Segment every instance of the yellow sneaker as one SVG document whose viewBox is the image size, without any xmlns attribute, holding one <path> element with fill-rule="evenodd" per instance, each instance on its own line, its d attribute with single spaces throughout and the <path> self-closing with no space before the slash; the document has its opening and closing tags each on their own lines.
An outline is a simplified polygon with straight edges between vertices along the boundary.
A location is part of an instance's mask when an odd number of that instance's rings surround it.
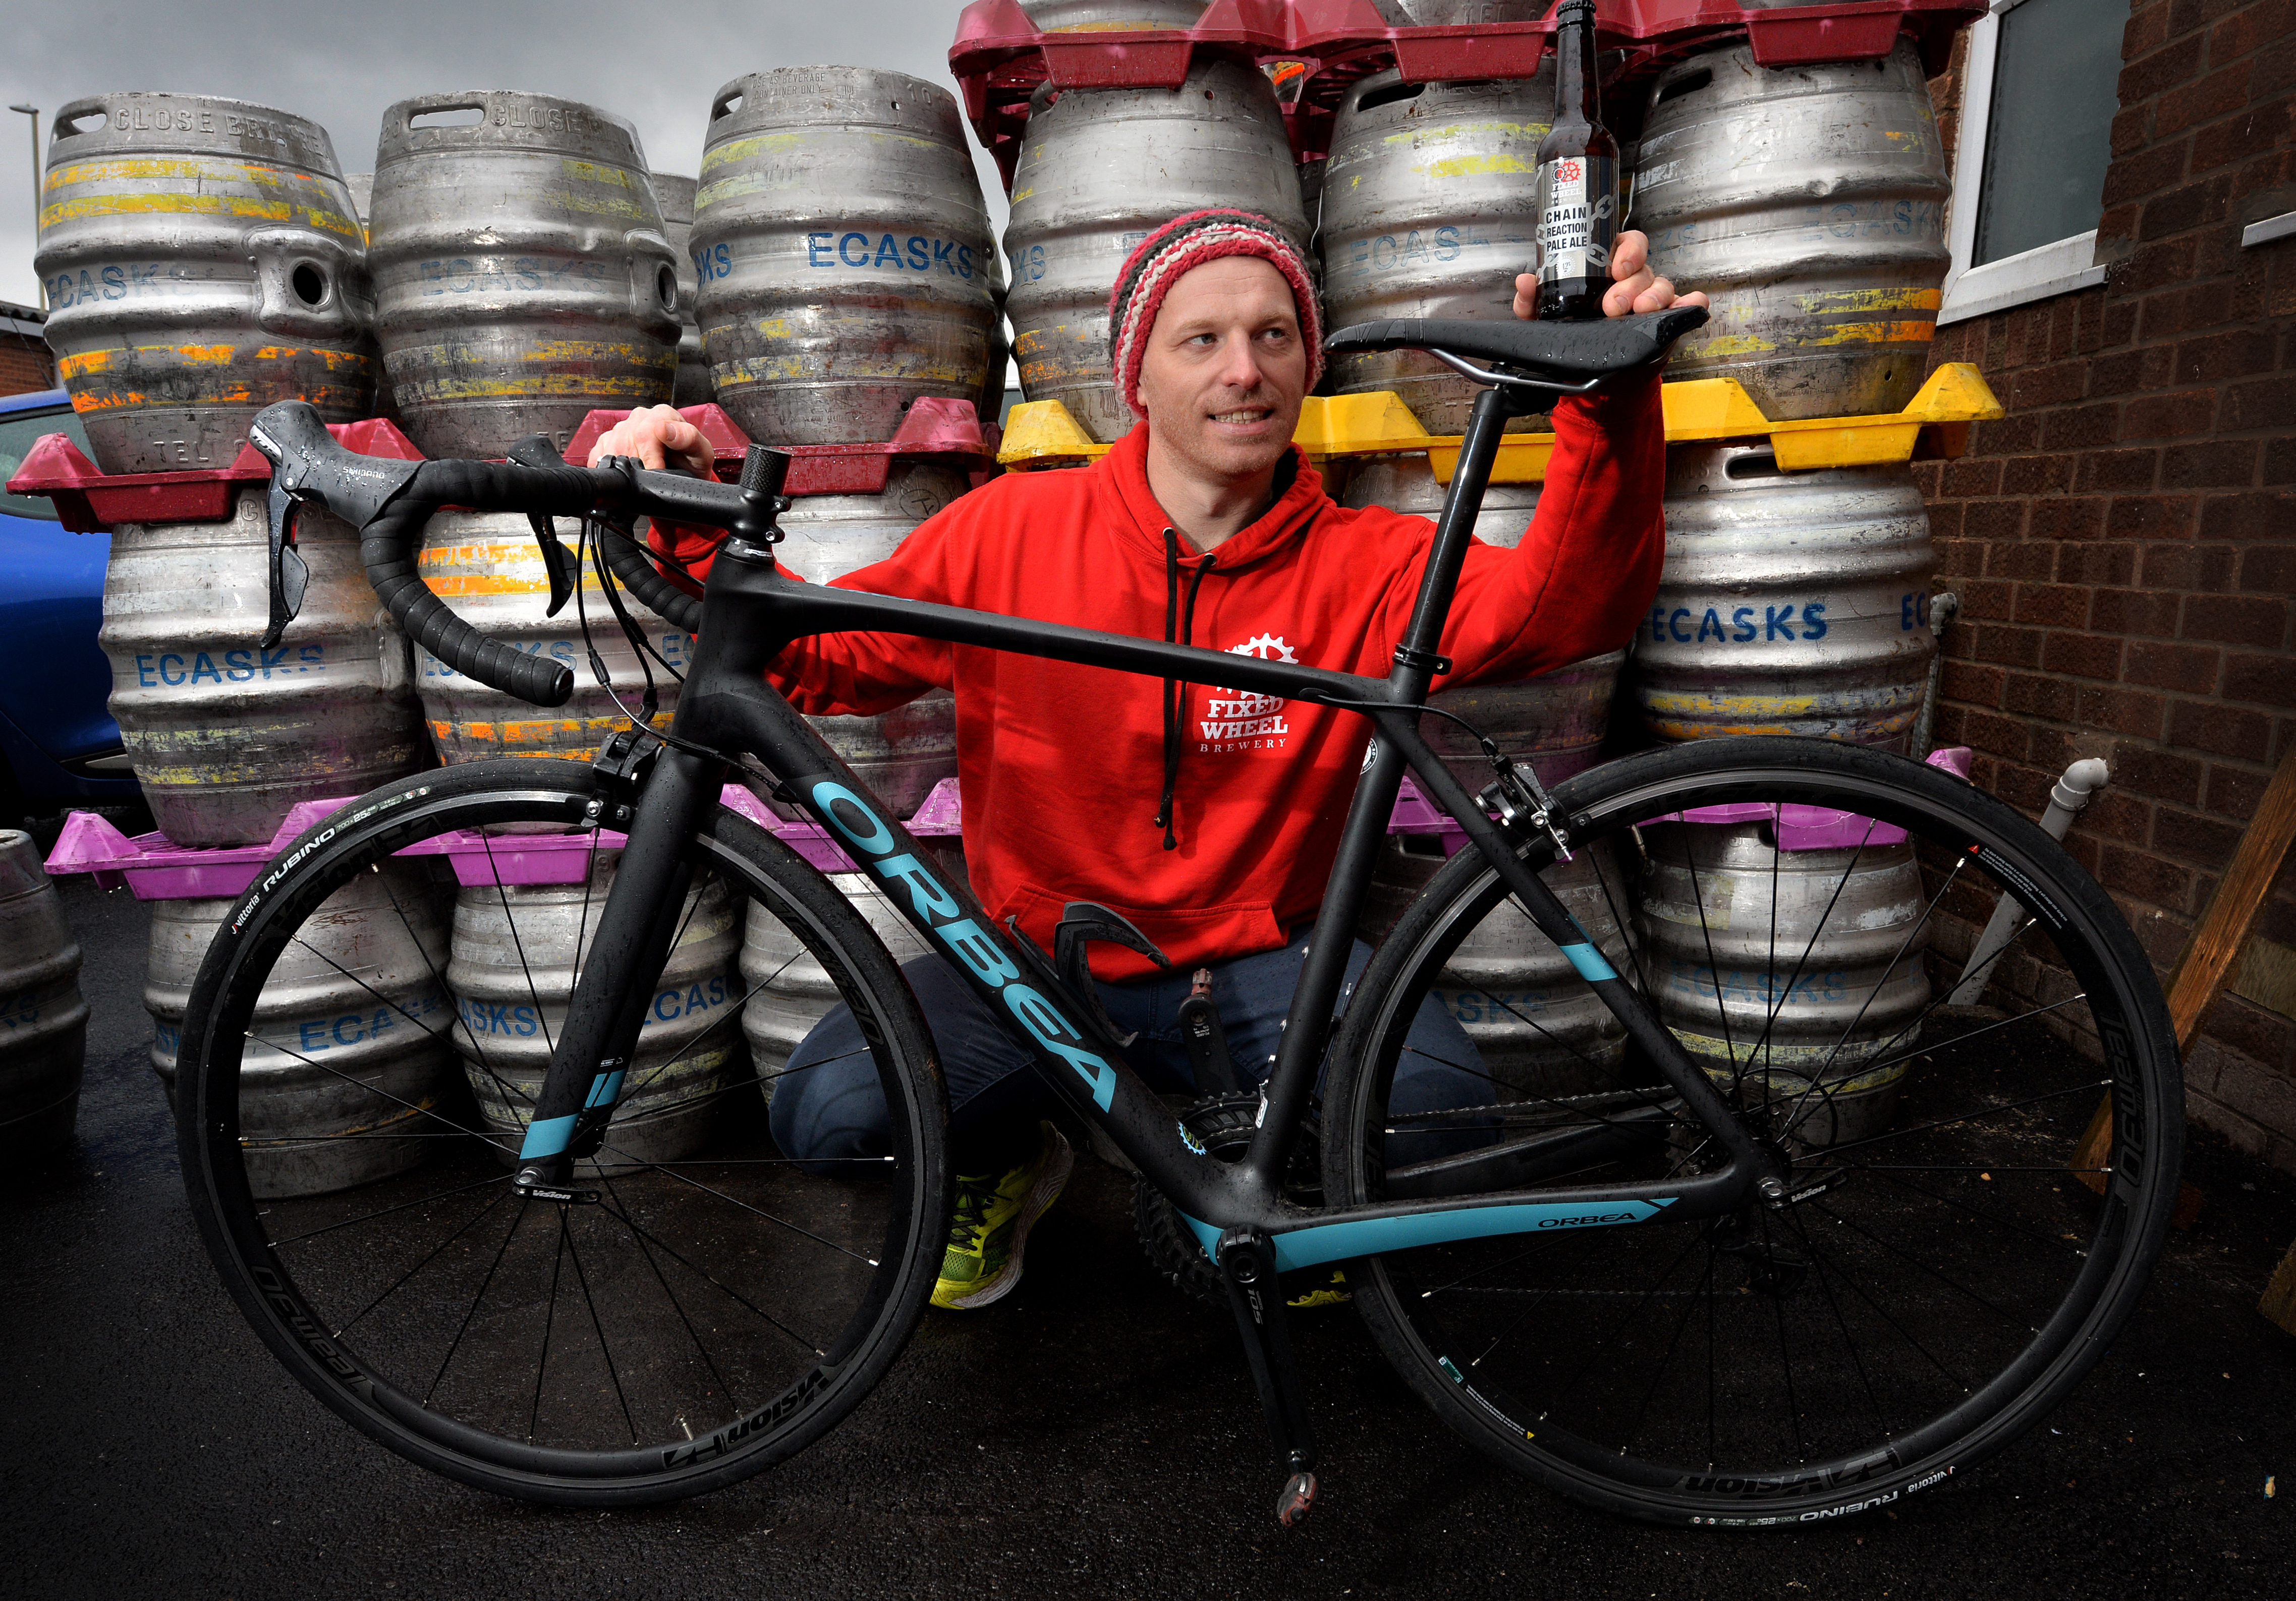
<svg viewBox="0 0 2296 1601">
<path fill-rule="evenodd" d="M 1062 1192 L 1073 1167 L 1072 1148 L 1050 1122 L 1039 1122 L 1040 1150 L 1035 1158 L 1002 1174 L 958 1176 L 950 1235 L 931 1304 L 947 1310 L 970 1310 L 987 1305 L 1007 1294 L 1020 1280 L 1027 1233 Z"/>
</svg>

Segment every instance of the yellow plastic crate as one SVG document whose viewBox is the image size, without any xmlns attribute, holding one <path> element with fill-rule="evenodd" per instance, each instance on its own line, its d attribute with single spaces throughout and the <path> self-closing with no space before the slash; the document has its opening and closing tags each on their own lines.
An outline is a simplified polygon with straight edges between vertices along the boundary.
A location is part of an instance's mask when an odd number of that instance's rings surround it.
<svg viewBox="0 0 2296 1601">
<path fill-rule="evenodd" d="M 1669 443 L 1768 438 L 1782 470 L 1794 472 L 1909 461 L 1927 429 L 1931 455 L 1953 458 L 1964 453 L 1972 423 L 2000 418 L 2005 411 L 1973 364 L 1950 362 L 1932 374 L 1911 404 L 1898 414 L 1775 422 L 1766 417 L 1736 381 L 1726 378 L 1666 382 L 1661 390 Z M 1427 451 L 1438 480 L 1448 484 L 1462 450 L 1462 435 L 1430 435 L 1393 391 L 1306 398 L 1294 440 L 1318 467 L 1329 457 Z M 1080 464 L 1101 457 L 1110 447 L 1095 443 L 1058 400 L 1017 405 L 1010 414 L 998 463 L 1013 470 Z M 1556 441 L 1550 432 L 1505 436 L 1490 481 L 1509 483 L 1542 482 Z"/>
</svg>

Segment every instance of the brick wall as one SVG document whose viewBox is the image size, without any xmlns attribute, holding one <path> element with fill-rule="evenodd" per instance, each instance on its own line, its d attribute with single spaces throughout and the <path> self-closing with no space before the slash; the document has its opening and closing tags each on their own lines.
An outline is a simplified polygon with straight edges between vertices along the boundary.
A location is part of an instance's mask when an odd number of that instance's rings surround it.
<svg viewBox="0 0 2296 1601">
<path fill-rule="evenodd" d="M 53 359 L 45 343 L 38 340 L 9 333 L 0 333 L 0 395 L 11 395 L 55 387 Z"/>
<path fill-rule="evenodd" d="M 2037 813 L 2056 773 L 2080 756 L 2106 756 L 2114 778 L 2067 842 L 2120 903 L 2165 980 L 2234 850 L 2276 762 L 2296 743 L 2296 658 L 2291 652 L 2296 575 L 2296 237 L 2243 250 L 2243 225 L 2296 209 L 2296 0 L 2132 0 L 2098 247 L 2104 284 L 1940 329 L 1933 359 L 1976 362 L 2008 410 L 2003 421 L 1978 425 L 1964 458 L 1917 466 L 1941 554 L 1941 586 L 1960 593 L 1962 616 L 1948 636 L 1937 743 L 1972 745 L 1979 784 Z M 2210 1011 L 2186 1062 L 2194 1121 L 2296 1171 L 2296 1021 L 2230 994 Z M 2296 869 L 2283 872 L 2258 934 L 2296 947 Z M 1951 138 L 1965 43 L 1931 94 Z M 2029 994 L 2050 994 L 2051 980 L 2021 969 Z"/>
</svg>

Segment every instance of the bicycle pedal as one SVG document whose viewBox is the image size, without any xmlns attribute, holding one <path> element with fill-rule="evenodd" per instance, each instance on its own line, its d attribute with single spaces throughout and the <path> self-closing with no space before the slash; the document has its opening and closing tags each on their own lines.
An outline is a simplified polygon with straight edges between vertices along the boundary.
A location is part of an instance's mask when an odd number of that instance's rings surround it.
<svg viewBox="0 0 2296 1601">
<path fill-rule="evenodd" d="M 1276 1515 L 1279 1523 L 1287 1528 L 1296 1526 L 1312 1509 L 1318 1489 L 1317 1480 L 1313 1473 L 1303 1472 L 1295 1474 L 1286 1482 L 1277 1499 Z"/>
<path fill-rule="evenodd" d="M 511 1192 L 521 1199 L 568 1204 L 586 1205 L 599 1204 L 601 1197 L 597 1191 L 559 1186 L 537 1183 L 513 1182 Z"/>
</svg>

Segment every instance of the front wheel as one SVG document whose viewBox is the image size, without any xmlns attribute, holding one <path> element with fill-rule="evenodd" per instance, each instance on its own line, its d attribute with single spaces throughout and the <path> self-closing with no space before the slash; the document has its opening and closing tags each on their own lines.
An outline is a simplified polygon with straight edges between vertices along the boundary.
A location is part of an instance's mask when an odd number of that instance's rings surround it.
<svg viewBox="0 0 2296 1601">
<path fill-rule="evenodd" d="M 667 965 L 629 981 L 649 998 L 636 1051 L 603 1147 L 574 1171 L 585 1204 L 513 1195 L 512 1166 L 617 867 L 620 836 L 599 831 L 592 772 L 529 761 L 472 764 L 374 792 L 307 833 L 242 896 L 207 909 L 222 922 L 188 1002 L 178 1076 L 179 1138 L 193 1209 L 229 1290 L 276 1356 L 327 1405 L 388 1447 L 432 1470 L 502 1494 L 565 1505 L 627 1507 L 714 1490 L 789 1456 L 838 1422 L 882 1375 L 922 1312 L 939 1260 L 946 1211 L 945 1105 L 927 1030 L 901 974 L 857 911 L 771 833 L 720 808 L 685 845 L 693 876 Z M 775 1145 L 768 1102 L 808 1022 L 841 998 L 861 1020 L 868 1063 L 853 1092 L 880 1094 L 889 1114 L 882 1149 L 800 1164 Z"/>
<path fill-rule="evenodd" d="M 2152 970 L 2110 899 L 2036 825 L 1961 780 L 1897 757 L 1817 741 L 1763 738 L 1698 743 L 1624 759 L 1559 786 L 1575 859 L 1527 839 L 1521 849 L 1754 1134 L 1790 1165 L 1785 1201 L 1718 1218 L 1619 1224 L 1606 1212 L 1541 1233 L 1392 1252 L 1349 1268 L 1357 1304 L 1387 1357 L 1454 1429 L 1508 1466 L 1595 1507 L 1672 1524 L 1799 1522 L 1884 1504 L 1966 1469 L 2030 1428 L 2095 1362 L 2131 1311 L 2160 1250 L 2176 1192 L 2184 1110 L 2177 1053 Z M 1472 850 L 1443 865 L 1403 857 L 1385 874 L 1425 883 L 1368 967 L 1338 1040 L 1325 1113 L 1325 1186 L 1331 1203 L 1627 1183 L 1661 1201 L 1670 1183 L 1719 1163 L 1714 1144 Z M 1414 1012 L 1431 994 L 1465 1027 L 1474 1060 L 1417 1063 L 1405 1040 Z M 2008 943 L 1982 992 L 1962 981 L 1964 961 L 2002 907 Z M 2108 1159 L 2074 1170 L 2092 1111 L 2110 1087 L 2114 1120 Z M 1473 1085 L 1433 1110 L 1397 1092 L 1402 1080 Z"/>
</svg>

